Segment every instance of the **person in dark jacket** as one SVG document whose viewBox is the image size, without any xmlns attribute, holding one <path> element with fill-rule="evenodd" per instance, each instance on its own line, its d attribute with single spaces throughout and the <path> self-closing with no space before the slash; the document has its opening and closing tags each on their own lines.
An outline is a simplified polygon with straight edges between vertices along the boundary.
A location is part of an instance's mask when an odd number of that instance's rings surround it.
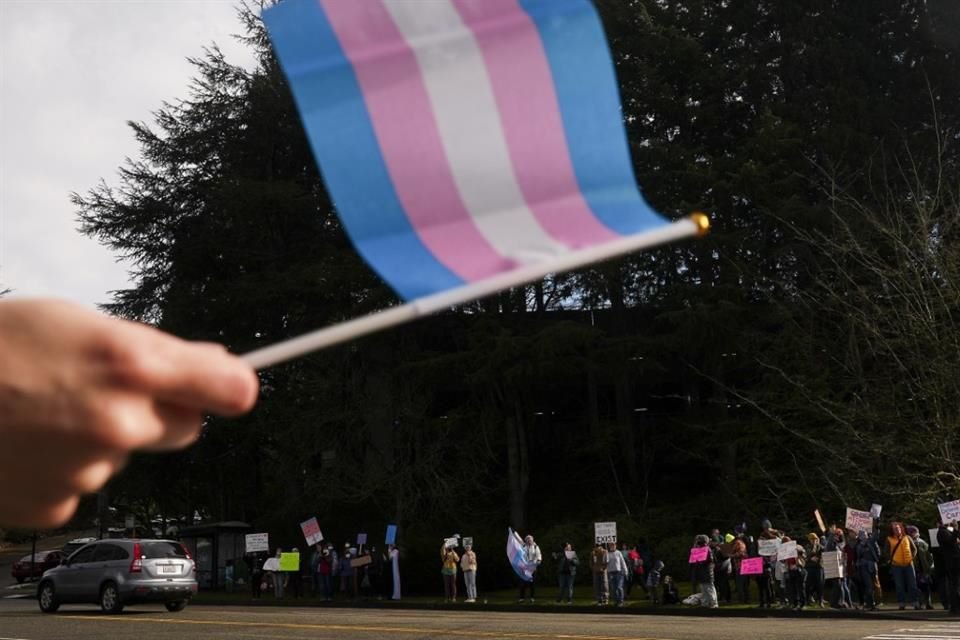
<svg viewBox="0 0 960 640">
<path fill-rule="evenodd" d="M 960 546 L 958 546 L 958 534 L 953 523 L 941 523 L 937 536 L 940 552 L 945 568 L 945 582 L 948 594 L 949 612 L 960 615 Z"/>
<path fill-rule="evenodd" d="M 876 605 L 873 586 L 878 576 L 878 567 L 880 555 L 879 548 L 873 535 L 861 530 L 858 534 L 855 550 L 856 566 L 861 587 L 859 595 L 861 607 L 867 610 L 876 610 Z"/>
<path fill-rule="evenodd" d="M 559 586 L 559 592 L 556 600 L 557 604 L 564 600 L 569 604 L 572 604 L 573 594 L 573 589 L 578 563 L 578 559 L 571 543 L 567 542 L 557 556 L 557 567 Z"/>
<path fill-rule="evenodd" d="M 662 571 L 664 567 L 664 562 L 657 560 L 646 576 L 646 587 L 649 597 L 654 605 L 659 604 L 658 592 L 658 588 L 660 584 Z"/>
</svg>

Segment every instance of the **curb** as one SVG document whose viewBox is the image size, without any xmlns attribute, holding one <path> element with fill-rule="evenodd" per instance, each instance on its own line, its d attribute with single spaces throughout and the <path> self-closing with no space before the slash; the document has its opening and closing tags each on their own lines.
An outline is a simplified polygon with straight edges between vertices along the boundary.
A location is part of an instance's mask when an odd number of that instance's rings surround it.
<svg viewBox="0 0 960 640">
<path fill-rule="evenodd" d="M 700 607 L 603 607 L 576 605 L 501 604 L 427 603 L 382 600 L 321 602 L 310 598 L 277 600 L 269 599 L 246 599 L 242 600 L 210 598 L 201 595 L 192 599 L 196 606 L 257 607 L 291 607 L 314 608 L 418 610 L 422 611 L 511 612 L 525 611 L 535 613 L 652 616 L 668 616 L 710 618 L 774 618 L 807 619 L 901 620 L 915 622 L 938 622 L 946 620 L 960 620 L 959 616 L 951 616 L 947 611 L 883 610 L 868 612 L 856 610 L 812 609 L 797 611 L 790 609 L 730 608 L 708 609 Z"/>
</svg>

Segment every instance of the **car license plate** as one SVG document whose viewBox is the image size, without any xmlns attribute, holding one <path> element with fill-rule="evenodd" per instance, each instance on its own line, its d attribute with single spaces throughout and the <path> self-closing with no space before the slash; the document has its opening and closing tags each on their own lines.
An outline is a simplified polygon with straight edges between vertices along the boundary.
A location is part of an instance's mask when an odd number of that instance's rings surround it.
<svg viewBox="0 0 960 640">
<path fill-rule="evenodd" d="M 161 573 L 166 574 L 173 574 L 179 572 L 179 567 L 176 565 L 160 565 L 160 569 Z"/>
</svg>

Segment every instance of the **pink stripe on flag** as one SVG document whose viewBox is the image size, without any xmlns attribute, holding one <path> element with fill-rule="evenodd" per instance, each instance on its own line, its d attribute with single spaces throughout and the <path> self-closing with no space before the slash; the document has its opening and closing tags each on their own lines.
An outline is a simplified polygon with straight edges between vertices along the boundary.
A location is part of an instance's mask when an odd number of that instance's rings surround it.
<svg viewBox="0 0 960 640">
<path fill-rule="evenodd" d="M 380 0 L 319 0 L 358 79 L 385 162 L 399 198 L 413 227 L 424 244 L 438 260 L 466 281 L 474 281 L 517 267 L 516 263 L 500 255 L 481 234 L 460 197 L 441 140 L 421 72 L 414 54 Z"/>
<path fill-rule="evenodd" d="M 582 195 L 574 173 L 549 64 L 536 26 L 516 0 L 453 0 L 454 5 L 480 46 L 495 95 L 517 178 L 525 199 L 540 223 L 555 239 L 570 247 L 581 247 L 600 243 L 620 237 L 597 219 Z"/>
</svg>

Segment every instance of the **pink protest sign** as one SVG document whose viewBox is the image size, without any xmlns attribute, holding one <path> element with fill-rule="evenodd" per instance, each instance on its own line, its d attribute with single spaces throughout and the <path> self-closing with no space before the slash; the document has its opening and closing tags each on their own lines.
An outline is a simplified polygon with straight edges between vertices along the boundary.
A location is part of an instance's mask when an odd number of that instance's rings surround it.
<svg viewBox="0 0 960 640">
<path fill-rule="evenodd" d="M 760 575 L 763 571 L 763 557 L 755 557 L 753 558 L 744 558 L 741 562 L 740 575 Z"/>
<path fill-rule="evenodd" d="M 690 549 L 689 562 L 691 564 L 705 561 L 707 559 L 709 548 L 704 546 L 705 547 L 695 547 Z"/>
<path fill-rule="evenodd" d="M 314 517 L 301 523 L 301 529 L 308 545 L 312 546 L 323 540 L 323 537 L 318 524 L 317 519 Z"/>
</svg>

